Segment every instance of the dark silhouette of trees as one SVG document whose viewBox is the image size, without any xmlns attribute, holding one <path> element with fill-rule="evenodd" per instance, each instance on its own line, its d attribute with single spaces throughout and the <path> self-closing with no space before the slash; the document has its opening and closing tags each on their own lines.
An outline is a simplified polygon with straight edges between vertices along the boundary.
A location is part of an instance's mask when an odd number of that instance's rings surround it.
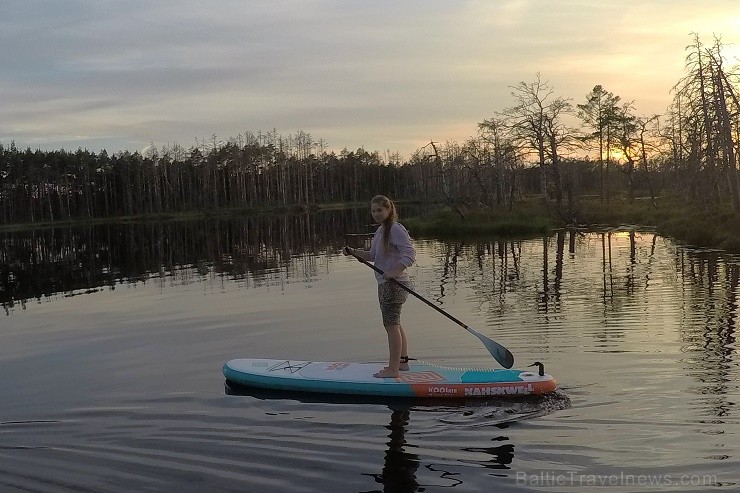
<svg viewBox="0 0 740 493">
<path fill-rule="evenodd" d="M 740 105 L 736 88 L 738 76 L 727 73 L 724 67 L 725 60 L 721 54 L 722 42 L 716 38 L 711 47 L 704 46 L 695 33 L 693 43 L 687 47 L 686 69 L 688 73 L 674 88 L 675 96 L 671 110 L 670 128 L 666 136 L 669 140 L 671 148 L 671 165 L 680 178 L 678 185 L 681 189 L 686 189 L 689 196 L 699 202 L 714 204 L 729 201 L 735 211 L 740 211 L 740 178 L 738 172 L 738 146 L 740 139 Z"/>
<path fill-rule="evenodd" d="M 143 153 L 123 151 L 111 156 L 104 151 L 97 154 L 83 149 L 73 152 L 63 151 L 19 150 L 13 142 L 9 147 L 0 146 L 0 219 L 3 224 L 14 223 L 164 214 L 200 210 L 357 201 L 363 201 L 380 191 L 392 196 L 414 197 L 427 187 L 434 187 L 437 183 L 424 183 L 430 174 L 383 160 L 377 152 L 343 150 L 340 154 L 319 150 L 309 134 L 302 132 L 284 139 L 272 131 L 265 134 L 245 134 L 223 143 L 215 136 L 186 151 L 181 147 L 150 148 Z"/>
<path fill-rule="evenodd" d="M 621 98 L 604 89 L 602 85 L 596 85 L 587 96 L 586 103 L 577 105 L 578 115 L 587 127 L 587 131 L 582 135 L 581 140 L 585 143 L 587 150 L 592 143 L 597 143 L 598 155 L 597 160 L 599 164 L 600 196 L 602 201 L 609 201 L 609 194 L 606 185 L 605 176 L 608 172 L 608 167 L 610 159 L 615 128 L 618 124 L 618 115 L 620 111 L 618 104 Z"/>
<path fill-rule="evenodd" d="M 491 205 L 490 188 L 494 190 L 494 204 L 499 207 L 504 206 L 508 210 L 512 209 L 519 189 L 518 184 L 518 177 L 524 166 L 524 159 L 511 138 L 507 135 L 504 122 L 499 119 L 492 118 L 479 123 L 479 138 L 470 140 L 467 146 L 473 161 L 471 168 L 475 173 L 476 179 L 481 185 L 484 203 Z M 489 176 L 489 182 L 485 180 L 484 176 Z M 490 169 L 492 173 L 484 173 Z"/>
<path fill-rule="evenodd" d="M 565 118 L 573 112 L 569 99 L 557 96 L 547 81 L 543 81 L 538 72 L 535 81 L 529 83 L 521 82 L 513 88 L 512 94 L 515 104 L 499 113 L 511 141 L 522 153 L 535 155 L 537 164 L 541 171 L 540 191 L 543 198 L 548 201 L 550 195 L 548 177 L 552 180 L 556 200 L 559 205 L 562 199 L 562 185 L 560 165 L 562 160 L 562 151 L 574 142 L 576 134 L 565 122 Z"/>
</svg>

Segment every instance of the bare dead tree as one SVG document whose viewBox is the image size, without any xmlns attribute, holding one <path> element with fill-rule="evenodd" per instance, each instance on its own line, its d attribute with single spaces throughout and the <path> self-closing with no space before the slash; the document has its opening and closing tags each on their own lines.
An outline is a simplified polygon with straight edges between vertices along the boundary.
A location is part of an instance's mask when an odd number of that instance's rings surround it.
<svg viewBox="0 0 740 493">
<path fill-rule="evenodd" d="M 738 116 L 740 109 L 736 90 L 724 68 L 724 59 L 721 53 L 722 45 L 718 38 L 711 47 L 705 47 L 695 33 L 692 44 L 687 47 L 686 67 L 689 73 L 673 88 L 675 93 L 674 106 L 680 108 L 682 138 L 689 150 L 684 160 L 675 164 L 686 167 L 698 180 L 692 185 L 694 197 L 711 198 L 713 202 L 720 202 L 725 198 L 730 202 L 735 210 L 740 210 L 740 184 L 738 174 L 737 144 Z"/>
<path fill-rule="evenodd" d="M 554 168 L 559 162 L 561 145 L 576 136 L 563 122 L 564 117 L 572 112 L 570 100 L 557 96 L 547 81 L 543 81 L 538 72 L 535 81 L 529 83 L 521 82 L 512 88 L 512 96 L 515 101 L 515 105 L 505 109 L 497 114 L 501 117 L 510 139 L 524 154 L 533 154 L 540 169 L 540 193 L 545 201 L 549 201 L 548 184 L 548 176 L 553 175 L 555 183 L 556 198 L 560 197 L 561 185 L 558 172 L 548 173 L 548 168 Z"/>
</svg>

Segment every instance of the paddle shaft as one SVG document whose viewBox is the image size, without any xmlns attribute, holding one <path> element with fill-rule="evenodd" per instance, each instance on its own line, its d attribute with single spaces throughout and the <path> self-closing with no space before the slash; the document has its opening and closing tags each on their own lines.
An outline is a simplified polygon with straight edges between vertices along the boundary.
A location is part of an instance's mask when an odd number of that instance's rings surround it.
<svg viewBox="0 0 740 493">
<path fill-rule="evenodd" d="M 403 289 L 437 311 L 462 327 L 468 329 L 467 325 L 455 317 L 440 308 L 404 284 L 391 277 L 388 281 L 394 282 Z M 362 263 L 368 266 L 381 275 L 385 275 L 383 271 L 374 265 L 356 255 L 351 254 Z"/>
<path fill-rule="evenodd" d="M 403 289 L 448 318 L 478 338 L 484 345 L 489 352 L 500 364 L 506 368 L 510 368 L 513 366 L 514 358 L 511 352 L 503 346 L 478 332 L 461 321 L 435 305 L 431 302 L 417 293 L 407 286 L 391 277 L 390 281 L 395 283 Z M 364 259 L 352 253 L 351 255 L 361 262 L 380 274 L 384 275 L 383 271 Z"/>
</svg>

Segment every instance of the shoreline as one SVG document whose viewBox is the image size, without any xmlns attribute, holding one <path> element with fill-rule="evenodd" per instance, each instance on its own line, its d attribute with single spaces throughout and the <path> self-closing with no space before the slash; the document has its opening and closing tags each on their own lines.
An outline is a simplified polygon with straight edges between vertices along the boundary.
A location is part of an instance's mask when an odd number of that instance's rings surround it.
<svg viewBox="0 0 740 493">
<path fill-rule="evenodd" d="M 657 198 L 655 208 L 649 200 L 636 200 L 631 204 L 620 198 L 613 198 L 608 202 L 602 202 L 596 197 L 580 198 L 571 217 L 567 221 L 552 203 L 544 203 L 540 198 L 530 197 L 518 201 L 513 210 L 481 206 L 456 208 L 456 212 L 442 204 L 398 200 L 401 206 L 428 205 L 430 210 L 422 215 L 401 217 L 401 222 L 417 234 L 443 238 L 493 236 L 512 238 L 534 236 L 565 228 L 600 230 L 631 228 L 650 230 L 684 243 L 700 247 L 725 250 L 731 253 L 740 253 L 740 213 L 735 212 L 727 205 L 699 209 L 674 198 Z M 251 216 L 305 214 L 366 207 L 366 202 L 344 202 L 327 204 L 291 204 L 280 206 L 222 209 L 100 218 L 92 218 L 0 225 L 0 233 L 6 233 L 39 229 L 153 222 L 192 221 L 217 218 L 234 219 Z"/>
</svg>

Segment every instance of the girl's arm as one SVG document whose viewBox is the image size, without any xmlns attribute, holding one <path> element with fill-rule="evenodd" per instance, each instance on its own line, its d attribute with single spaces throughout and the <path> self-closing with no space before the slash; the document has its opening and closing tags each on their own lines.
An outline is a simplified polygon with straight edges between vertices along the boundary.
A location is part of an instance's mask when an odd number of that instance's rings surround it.
<svg viewBox="0 0 740 493">
<path fill-rule="evenodd" d="M 416 253 L 412 241 L 408 232 L 401 224 L 395 223 L 391 230 L 391 241 L 397 248 L 400 255 L 397 264 L 386 272 L 384 276 L 387 279 L 395 278 L 404 274 L 405 270 L 415 262 L 415 257 Z"/>
<path fill-rule="evenodd" d="M 397 246 L 400 255 L 399 262 L 405 267 L 411 267 L 415 261 L 416 254 L 414 246 L 408 231 L 400 224 L 396 223 L 391 230 L 391 242 Z"/>
</svg>

